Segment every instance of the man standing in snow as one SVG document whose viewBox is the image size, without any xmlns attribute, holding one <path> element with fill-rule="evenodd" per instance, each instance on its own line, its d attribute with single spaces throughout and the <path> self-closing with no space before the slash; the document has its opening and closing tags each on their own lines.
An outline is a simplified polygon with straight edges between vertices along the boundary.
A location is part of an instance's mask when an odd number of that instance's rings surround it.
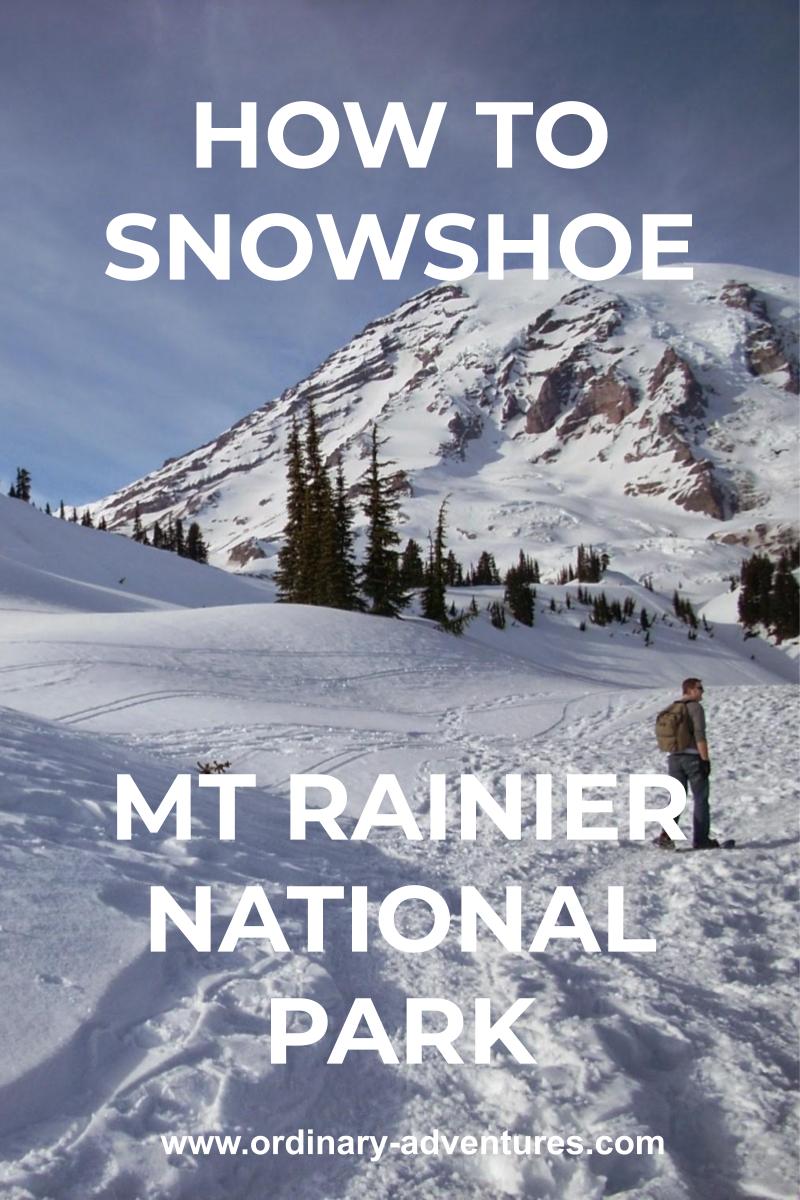
<svg viewBox="0 0 800 1200">
<path fill-rule="evenodd" d="M 701 702 L 704 691 L 702 680 L 690 676 L 682 683 L 682 699 L 677 703 L 683 706 L 685 726 L 680 732 L 677 744 L 680 748 L 669 753 L 667 770 L 670 775 L 681 783 L 684 788 L 691 788 L 693 800 L 693 845 L 694 849 L 718 848 L 720 842 L 710 837 L 709 781 L 711 768 L 706 731 L 705 713 Z"/>
</svg>

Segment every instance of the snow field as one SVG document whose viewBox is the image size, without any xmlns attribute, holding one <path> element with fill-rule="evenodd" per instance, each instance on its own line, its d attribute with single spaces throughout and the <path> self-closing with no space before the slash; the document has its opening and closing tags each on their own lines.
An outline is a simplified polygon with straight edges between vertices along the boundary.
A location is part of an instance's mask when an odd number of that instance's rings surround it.
<svg viewBox="0 0 800 1200">
<path fill-rule="evenodd" d="M 60 583 L 47 583 L 39 606 L 2 570 L 0 841 L 0 949 L 5 1021 L 0 1056 L 0 1195 L 22 1200 L 277 1200 L 523 1197 L 527 1200 L 788 1200 L 795 1195 L 795 1025 L 797 696 L 786 656 L 725 626 L 722 604 L 711 636 L 687 642 L 685 627 L 660 621 L 648 650 L 632 625 L 577 630 L 580 610 L 549 613 L 550 594 L 562 602 L 566 589 L 542 586 L 536 627 L 493 630 L 483 615 L 457 640 L 416 619 L 394 622 L 320 609 L 215 601 L 216 572 L 193 573 L 186 606 L 178 606 L 184 563 L 118 540 L 147 567 L 126 612 L 98 610 L 76 553 L 54 558 L 47 569 L 79 588 L 64 605 Z M 177 933 L 164 956 L 149 952 L 148 888 L 165 885 L 188 909 L 197 884 L 211 885 L 217 911 L 227 913 L 250 882 L 265 886 L 291 946 L 303 946 L 304 925 L 282 894 L 288 883 L 368 885 L 374 921 L 380 896 L 407 883 L 424 884 L 444 894 L 455 911 L 451 936 L 427 955 L 398 954 L 375 935 L 368 954 L 351 953 L 348 905 L 330 906 L 325 952 L 279 955 L 258 941 L 242 942 L 233 954 L 198 954 Z M 704 675 L 712 757 L 712 830 L 739 843 L 732 852 L 690 854 L 627 843 L 570 843 L 561 835 L 565 773 L 616 773 L 619 778 L 664 767 L 652 735 L 652 719 L 689 672 Z M 331 773 L 346 783 L 353 817 L 379 772 L 396 773 L 423 826 L 430 773 L 474 773 L 496 795 L 513 771 L 554 775 L 554 840 L 509 842 L 487 827 L 476 842 L 408 842 L 396 831 L 377 832 L 365 843 L 288 839 L 289 774 Z M 334 1134 L 517 1133 L 662 1135 L 663 1157 L 465 1157 L 360 1159 L 303 1157 L 165 1157 L 159 1133 L 290 1133 L 303 1127 Z M 400 1054 L 407 996 L 442 996 L 459 1003 L 469 1024 L 475 996 L 489 996 L 500 1012 L 521 996 L 535 1000 L 515 1028 L 538 1061 L 532 1068 L 499 1054 L 490 1066 L 450 1065 L 434 1054 L 418 1065 L 386 1066 L 373 1054 L 350 1054 L 340 1067 L 325 1064 L 337 1023 L 356 996 L 371 996 Z M 656 937 L 659 950 L 647 955 L 586 954 L 569 942 L 552 942 L 547 955 L 509 954 L 487 933 L 474 955 L 458 949 L 458 888 L 473 884 L 499 909 L 507 886 L 522 886 L 528 934 L 559 884 L 574 886 L 602 944 L 607 888 L 625 885 L 627 936 Z M 209 758 L 229 759 L 232 771 L 256 773 L 259 787 L 238 802 L 236 842 L 219 843 L 214 797 L 196 793 L 200 835 L 184 843 L 139 832 L 130 844 L 114 840 L 114 775 L 129 771 L 149 797 L 161 797 L 175 774 Z M 310 996 L 328 1008 L 332 1030 L 325 1042 L 298 1049 L 283 1068 L 270 1062 L 270 997 Z M 614 573 L 604 589 L 668 611 L 669 601 Z M 409 928 L 426 929 L 426 912 L 413 910 Z"/>
</svg>

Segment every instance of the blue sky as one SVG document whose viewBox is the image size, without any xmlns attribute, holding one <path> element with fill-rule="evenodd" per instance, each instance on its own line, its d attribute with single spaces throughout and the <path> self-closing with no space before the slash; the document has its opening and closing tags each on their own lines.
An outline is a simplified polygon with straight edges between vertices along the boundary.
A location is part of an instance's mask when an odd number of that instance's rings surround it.
<svg viewBox="0 0 800 1200">
<path fill-rule="evenodd" d="M 376 211 L 390 234 L 406 212 L 464 211 L 476 216 L 476 247 L 486 212 L 505 212 L 510 236 L 527 236 L 532 212 L 548 212 L 555 231 L 581 212 L 608 211 L 636 231 L 643 212 L 692 212 L 691 259 L 736 262 L 797 274 L 797 15 L 794 0 L 670 0 L 493 0 L 408 0 L 394 4 L 360 0 L 4 0 L 0 41 L 0 141 L 4 180 L 0 200 L 0 478 L 8 480 L 19 463 L 31 469 L 39 498 L 78 504 L 106 493 L 204 441 L 302 377 L 370 320 L 431 283 L 422 273 L 428 256 L 421 238 L 399 282 L 384 282 L 367 261 L 354 282 L 336 281 L 323 249 L 303 275 L 288 283 L 265 283 L 238 267 L 229 283 L 213 280 L 198 263 L 184 282 L 168 280 L 165 270 L 141 284 L 107 279 L 106 224 L 117 213 L 140 210 L 158 218 L 156 242 L 170 212 L 182 212 L 210 237 L 213 212 L 231 213 L 234 232 L 265 211 L 292 212 L 313 229 L 315 212 L 332 212 L 347 234 L 361 212 Z M 222 147 L 211 172 L 194 167 L 195 101 L 212 100 L 221 123 L 235 123 L 242 99 L 258 102 L 262 126 L 279 106 L 302 98 L 324 104 L 339 118 L 343 136 L 336 157 L 316 171 L 294 171 L 275 162 L 262 139 L 258 170 L 241 171 L 233 147 Z M 537 112 L 564 99 L 588 101 L 603 113 L 610 133 L 606 153 L 582 172 L 551 167 L 536 153 L 532 121 L 518 128 L 513 171 L 496 170 L 492 122 L 474 117 L 476 100 L 531 100 Z M 419 122 L 433 100 L 447 100 L 447 112 L 427 171 L 410 171 L 399 152 L 390 152 L 382 170 L 366 172 L 351 145 L 341 104 L 356 99 L 375 123 L 389 100 L 401 100 Z"/>
</svg>

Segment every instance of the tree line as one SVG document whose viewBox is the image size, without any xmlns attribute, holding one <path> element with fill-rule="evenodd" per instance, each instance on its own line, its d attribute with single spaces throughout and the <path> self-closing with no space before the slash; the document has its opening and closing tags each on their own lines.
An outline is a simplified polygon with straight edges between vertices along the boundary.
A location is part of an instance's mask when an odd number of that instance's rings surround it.
<svg viewBox="0 0 800 1200">
<path fill-rule="evenodd" d="M 502 581 L 493 554 L 483 551 L 476 565 L 465 569 L 446 544 L 448 497 L 441 503 L 426 551 L 411 537 L 401 552 L 396 522 L 399 505 L 389 468 L 395 464 L 380 458 L 382 442 L 376 424 L 371 428 L 368 467 L 354 491 L 366 519 L 365 546 L 360 565 L 355 556 L 353 529 L 356 505 L 345 484 L 341 462 L 333 472 L 322 456 L 317 415 L 312 402 L 307 407 L 303 429 L 294 417 L 286 450 L 287 479 L 287 517 L 275 575 L 279 601 L 364 611 L 383 616 L 397 616 L 408 606 L 413 590 L 419 592 L 421 615 L 458 634 L 478 610 L 475 604 L 460 612 L 446 600 L 447 589 L 497 584 Z M 540 580 L 539 564 L 521 550 L 518 562 L 505 574 L 506 600 L 516 620 L 532 625 L 535 594 L 529 585 Z"/>
<path fill-rule="evenodd" d="M 186 532 L 180 518 L 173 519 L 171 514 L 163 526 L 157 520 L 148 531 L 142 524 L 139 503 L 135 507 L 132 539 L 141 544 L 174 552 L 181 556 L 200 563 L 208 563 L 208 549 L 199 524 L 195 521 L 191 522 Z M 101 531 L 107 531 L 106 519 L 102 515 L 96 526 L 88 507 L 79 518 L 77 508 L 73 507 L 68 519 L 63 499 L 59 503 L 58 518 L 88 528 L 96 528 Z M 26 468 L 18 466 L 14 483 L 10 487 L 8 496 L 31 504 L 31 474 Z M 44 508 L 45 515 L 54 515 L 48 501 Z"/>
<path fill-rule="evenodd" d="M 800 565 L 800 543 L 796 543 L 781 553 L 776 562 L 763 553 L 756 552 L 742 563 L 740 574 L 740 590 L 738 600 L 738 617 L 747 632 L 753 634 L 759 626 L 766 630 L 780 642 L 800 635 L 800 589 L 793 573 Z"/>
</svg>

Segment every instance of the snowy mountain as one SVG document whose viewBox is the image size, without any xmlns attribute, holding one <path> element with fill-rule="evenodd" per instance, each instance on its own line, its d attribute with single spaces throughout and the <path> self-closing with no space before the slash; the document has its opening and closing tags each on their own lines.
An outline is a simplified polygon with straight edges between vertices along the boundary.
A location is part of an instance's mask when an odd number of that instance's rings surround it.
<svg viewBox="0 0 800 1200">
<path fill-rule="evenodd" d="M 0 838 L 0 976 L 4 1019 L 0 1027 L 0 1193 L 11 1200 L 298 1200 L 457 1196 L 461 1200 L 603 1200 L 722 1200 L 795 1196 L 796 978 L 796 690 L 790 660 L 761 638 L 743 642 L 730 592 L 705 605 L 715 627 L 689 641 L 666 596 L 637 585 L 647 554 L 601 584 L 611 598 L 631 595 L 655 617 L 648 647 L 637 624 L 579 628 L 583 607 L 564 603 L 571 587 L 540 585 L 535 628 L 492 629 L 484 612 L 456 639 L 424 622 L 258 602 L 270 594 L 254 584 L 109 534 L 70 525 L 3 497 L 0 501 Z M 620 824 L 619 841 L 576 841 L 564 837 L 565 773 L 661 771 L 652 721 L 683 675 L 703 675 L 711 741 L 713 830 L 740 842 L 732 852 L 669 853 L 628 840 L 623 805 L 586 823 Z M 291 1050 L 286 1066 L 271 1062 L 273 998 L 316 998 L 338 1022 L 355 997 L 369 996 L 402 1051 L 406 997 L 447 996 L 468 1014 L 476 996 L 501 1009 L 520 996 L 534 1001 L 515 1027 L 537 1062 L 524 1067 L 501 1050 L 488 1066 L 448 1062 L 431 1046 L 421 1062 L 388 1067 L 366 1050 L 327 1065 L 332 1038 Z M 510 842 L 485 821 L 476 840 L 407 840 L 398 828 L 377 829 L 366 842 L 289 839 L 288 776 L 298 772 L 331 773 L 345 785 L 352 819 L 380 773 L 396 773 L 421 828 L 428 829 L 430 775 L 472 773 L 498 798 L 513 770 L 526 780 L 523 838 Z M 500 912 L 509 886 L 523 889 L 526 943 L 556 886 L 573 886 L 604 945 L 600 954 L 559 938 L 542 954 L 508 952 L 486 928 L 474 953 L 459 948 L 460 914 L 441 947 L 405 955 L 381 940 L 379 898 L 409 883 L 435 888 L 456 907 L 461 887 L 474 886 Z M 238 803 L 236 840 L 219 841 L 217 808 L 205 787 L 194 792 L 192 841 L 137 830 L 131 843 L 115 838 L 115 774 L 128 771 L 154 804 L 176 775 L 212 757 L 259 781 Z M 308 1131 L 332 1137 L 533 1134 L 623 1139 L 612 1154 L 403 1154 L 386 1144 L 379 1162 L 364 1154 L 246 1154 L 250 1138 Z M 292 946 L 288 954 L 253 936 L 229 952 L 196 952 L 176 930 L 163 955 L 149 950 L 149 888 L 166 887 L 189 911 L 197 884 L 209 886 L 223 925 L 246 884 L 263 885 Z M 286 897 L 287 884 L 341 886 L 346 897 L 329 908 L 323 951 L 305 948 L 302 906 Z M 657 938 L 656 953 L 607 954 L 604 909 L 609 886 L 625 886 L 631 936 Z M 534 771 L 553 774 L 553 838 L 535 839 L 530 790 Z M 369 953 L 351 952 L 349 887 L 368 886 Z M 185 1135 L 244 1137 L 240 1153 L 168 1151 L 162 1139 Z M 625 1139 L 663 1137 L 662 1154 L 627 1154 Z M 425 928 L 430 914 L 413 908 L 407 932 Z M 590 803 L 611 794 L 591 786 Z"/>
<path fill-rule="evenodd" d="M 478 275 L 462 286 L 435 286 L 372 323 L 304 380 L 241 420 L 213 441 L 155 471 L 94 506 L 113 528 L 129 528 L 138 503 L 145 525 L 170 514 L 200 521 L 218 566 L 270 573 L 284 523 L 286 442 L 292 418 L 314 400 L 329 462 L 341 460 L 353 491 L 362 475 L 371 422 L 378 422 L 403 503 L 404 535 L 425 539 L 442 498 L 451 493 L 449 544 L 466 566 L 487 548 L 506 566 L 523 545 L 549 566 L 561 565 L 580 541 L 606 546 L 617 561 L 649 551 L 656 566 L 670 558 L 676 577 L 697 575 L 692 561 L 709 545 L 777 544 L 794 525 L 798 374 L 796 356 L 797 280 L 750 268 L 710 265 L 695 267 L 695 281 L 652 283 L 632 274 L 603 285 L 581 284 L 565 272 L 545 283 L 532 282 L 526 272 L 513 272 L 500 284 Z M 718 560 L 736 567 L 741 550 Z"/>
</svg>

